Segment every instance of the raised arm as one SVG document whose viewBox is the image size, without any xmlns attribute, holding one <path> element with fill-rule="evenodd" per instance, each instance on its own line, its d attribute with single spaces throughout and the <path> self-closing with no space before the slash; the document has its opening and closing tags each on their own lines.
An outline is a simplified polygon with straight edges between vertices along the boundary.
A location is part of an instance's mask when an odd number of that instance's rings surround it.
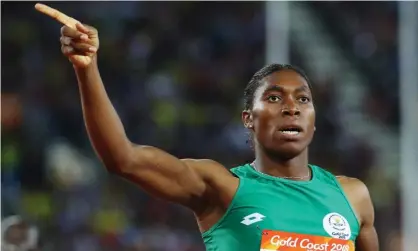
<svg viewBox="0 0 418 251">
<path fill-rule="evenodd" d="M 99 48 L 98 30 L 81 23 L 74 19 L 56 10 L 42 4 L 38 4 L 34 7 L 39 11 L 51 17 L 64 24 L 61 30 L 61 42 L 63 54 L 69 58 L 73 65 L 77 76 L 81 99 L 84 119 L 90 140 L 96 152 L 108 170 L 134 182 L 151 194 L 167 200 L 185 205 L 196 211 L 205 206 L 206 201 L 205 196 L 217 189 L 222 189 L 221 186 L 213 185 L 213 180 L 219 180 L 218 185 L 225 179 L 233 179 L 232 175 L 222 166 L 214 161 L 208 160 L 181 160 L 155 147 L 135 145 L 127 138 L 124 128 L 107 94 L 102 81 L 97 64 L 97 52 Z"/>
</svg>

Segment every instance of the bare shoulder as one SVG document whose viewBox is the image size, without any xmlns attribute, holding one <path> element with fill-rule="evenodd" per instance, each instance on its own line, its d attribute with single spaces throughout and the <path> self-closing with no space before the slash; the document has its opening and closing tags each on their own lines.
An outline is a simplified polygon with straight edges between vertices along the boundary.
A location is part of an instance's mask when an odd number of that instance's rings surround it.
<svg viewBox="0 0 418 251">
<path fill-rule="evenodd" d="M 182 162 L 194 170 L 203 177 L 207 178 L 220 176 L 233 177 L 233 175 L 229 172 L 225 166 L 218 162 L 214 160 L 208 159 L 181 159 Z"/>
<path fill-rule="evenodd" d="M 336 176 L 336 177 L 341 185 L 342 185 L 344 189 L 354 190 L 356 192 L 367 193 L 368 195 L 368 189 L 364 182 L 356 178 L 344 176 Z"/>
<path fill-rule="evenodd" d="M 374 217 L 374 211 L 369 191 L 365 183 L 360 180 L 359 179 L 345 176 L 336 176 L 348 198 L 348 199 L 353 207 L 359 220 L 362 224 L 370 219 Z"/>
<path fill-rule="evenodd" d="M 360 250 L 375 251 L 379 250 L 379 246 L 378 237 L 374 226 L 375 216 L 373 204 L 367 187 L 361 180 L 354 178 L 342 176 L 337 176 L 337 178 L 344 190 L 352 206 L 359 221 L 360 225 L 360 231 L 356 241 L 356 247 Z"/>
<path fill-rule="evenodd" d="M 181 159 L 182 162 L 190 166 L 193 166 L 197 168 L 204 167 L 223 168 L 225 168 L 222 164 L 214 160 L 210 159 L 193 159 L 187 158 L 185 159 Z"/>
</svg>

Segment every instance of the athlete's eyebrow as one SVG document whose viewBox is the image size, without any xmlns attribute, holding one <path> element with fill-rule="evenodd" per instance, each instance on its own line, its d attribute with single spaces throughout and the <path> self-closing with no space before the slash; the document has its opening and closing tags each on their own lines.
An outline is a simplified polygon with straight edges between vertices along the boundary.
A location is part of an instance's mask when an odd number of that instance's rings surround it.
<svg viewBox="0 0 418 251">
<path fill-rule="evenodd" d="M 303 91 L 307 91 L 310 89 L 305 85 L 303 85 L 299 87 L 295 90 L 296 92 Z"/>
<path fill-rule="evenodd" d="M 271 86 L 267 88 L 265 88 L 267 89 L 263 92 L 266 93 L 273 91 L 284 92 L 284 88 L 280 86 L 276 85 L 272 85 L 274 86 Z"/>
<path fill-rule="evenodd" d="M 274 85 L 269 87 L 263 92 L 265 93 L 272 92 L 270 91 L 284 92 L 284 88 L 278 85 Z M 310 92 L 310 90 L 308 86 L 304 85 L 303 85 L 299 87 L 294 90 L 294 92 Z"/>
<path fill-rule="evenodd" d="M 309 87 L 305 85 L 303 85 L 299 87 L 295 90 L 296 93 L 301 92 L 306 92 L 310 93 L 311 91 Z"/>
</svg>

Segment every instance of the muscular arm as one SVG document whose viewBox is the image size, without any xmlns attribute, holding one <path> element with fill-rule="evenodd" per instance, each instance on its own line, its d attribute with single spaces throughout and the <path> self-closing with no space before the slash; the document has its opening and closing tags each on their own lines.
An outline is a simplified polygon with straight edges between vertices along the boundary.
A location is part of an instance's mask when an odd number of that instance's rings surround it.
<svg viewBox="0 0 418 251">
<path fill-rule="evenodd" d="M 117 114 L 108 97 L 100 76 L 97 64 L 97 52 L 99 48 L 99 40 L 98 31 L 93 27 L 83 24 L 59 11 L 43 4 L 35 4 L 36 10 L 54 19 L 64 25 L 61 29 L 61 51 L 72 62 L 77 76 L 86 128 L 91 142 L 96 152 L 108 170 L 134 182 L 151 194 L 170 201 L 182 204 L 200 213 L 202 208 L 207 214 L 208 206 L 214 201 L 228 204 L 239 183 L 221 164 L 208 160 L 180 160 L 169 154 L 154 147 L 146 146 L 138 146 L 131 143 L 127 137 L 123 126 Z"/>
<path fill-rule="evenodd" d="M 355 209 L 356 215 L 360 222 L 360 232 L 357 238 L 356 243 L 356 250 L 361 251 L 379 251 L 379 247 L 378 238 L 374 225 L 374 221 L 375 217 L 373 204 L 368 190 L 365 184 L 359 180 L 354 178 L 344 177 L 338 177 L 338 178 L 346 193 L 350 202 Z"/>
<path fill-rule="evenodd" d="M 85 123 L 90 139 L 96 152 L 108 170 L 134 182 L 151 194 L 170 201 L 180 203 L 193 209 L 197 209 L 204 200 L 202 199 L 209 191 L 209 186 L 214 175 L 232 177 L 222 166 L 214 161 L 206 160 L 181 160 L 155 147 L 135 145 L 128 140 L 123 126 L 107 95 L 100 76 L 97 64 L 93 63 L 87 68 L 75 68 L 79 86 Z"/>
</svg>

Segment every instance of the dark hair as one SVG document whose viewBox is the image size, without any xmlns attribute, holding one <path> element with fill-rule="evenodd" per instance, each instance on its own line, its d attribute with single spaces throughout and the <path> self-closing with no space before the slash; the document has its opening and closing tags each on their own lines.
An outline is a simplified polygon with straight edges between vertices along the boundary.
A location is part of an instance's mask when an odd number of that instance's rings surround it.
<svg viewBox="0 0 418 251">
<path fill-rule="evenodd" d="M 289 64 L 278 64 L 274 63 L 265 66 L 256 72 L 251 79 L 247 85 L 244 91 L 244 109 L 247 110 L 251 109 L 253 105 L 253 101 L 255 92 L 261 84 L 261 80 L 275 72 L 283 70 L 292 70 L 296 72 L 302 76 L 306 80 L 311 91 L 312 89 L 311 83 L 306 74 L 303 70 L 296 66 L 293 66 Z"/>
</svg>

